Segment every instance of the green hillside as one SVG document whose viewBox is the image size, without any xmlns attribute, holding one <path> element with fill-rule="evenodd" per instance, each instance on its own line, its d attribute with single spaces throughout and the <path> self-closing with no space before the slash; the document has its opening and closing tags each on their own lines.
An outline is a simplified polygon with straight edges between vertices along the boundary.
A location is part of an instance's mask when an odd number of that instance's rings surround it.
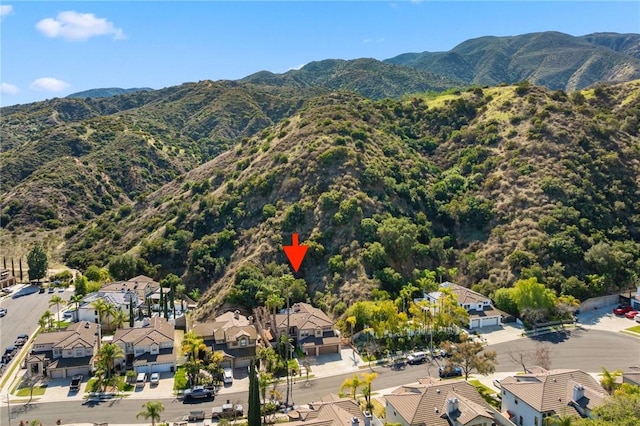
<svg viewBox="0 0 640 426">
<path fill-rule="evenodd" d="M 127 252 L 158 266 L 160 276 L 172 271 L 206 293 L 202 316 L 222 306 L 258 303 L 253 286 L 262 278 L 288 270 L 281 247 L 295 231 L 310 248 L 299 275 L 307 282 L 310 299 L 338 314 L 348 304 L 381 289 L 395 295 L 406 282 L 418 283 L 425 270 L 450 270 L 444 276 L 488 294 L 523 277 L 535 276 L 553 289 L 582 298 L 631 285 L 640 270 L 640 206 L 637 202 L 640 150 L 637 137 L 640 114 L 640 80 L 570 95 L 524 84 L 391 100 L 372 101 L 348 92 L 336 92 L 309 99 L 297 113 L 234 145 L 231 149 L 131 204 L 125 215 L 114 211 L 70 233 L 65 256 L 70 265 L 106 264 L 112 256 Z"/>
</svg>

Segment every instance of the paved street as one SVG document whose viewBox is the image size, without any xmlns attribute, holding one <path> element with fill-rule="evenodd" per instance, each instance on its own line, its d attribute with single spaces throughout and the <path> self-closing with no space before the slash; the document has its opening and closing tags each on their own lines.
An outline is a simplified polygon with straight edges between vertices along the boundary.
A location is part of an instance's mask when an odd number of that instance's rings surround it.
<svg viewBox="0 0 640 426">
<path fill-rule="evenodd" d="M 28 333 L 31 337 L 38 327 L 38 321 L 43 312 L 49 309 L 48 304 L 52 294 L 45 293 L 41 294 L 36 293 L 13 299 L 9 296 L 3 298 L 0 302 L 0 306 L 8 308 L 8 312 L 6 316 L 0 319 L 2 330 L 0 334 L 0 344 L 3 352 L 6 347 L 13 344 L 18 334 L 23 333 Z M 61 293 L 56 292 L 55 294 L 59 295 L 64 299 L 68 300 L 72 293 L 68 291 Z M 51 311 L 55 313 L 55 307 L 51 307 Z M 64 308 L 61 304 L 60 309 Z"/>
</svg>

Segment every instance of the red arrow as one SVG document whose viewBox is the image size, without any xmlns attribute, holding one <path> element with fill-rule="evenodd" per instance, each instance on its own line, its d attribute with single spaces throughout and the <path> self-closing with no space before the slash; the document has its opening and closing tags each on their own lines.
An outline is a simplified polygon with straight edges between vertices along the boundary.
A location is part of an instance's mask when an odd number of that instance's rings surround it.
<svg viewBox="0 0 640 426">
<path fill-rule="evenodd" d="M 288 259 L 295 272 L 299 272 L 298 271 L 308 248 L 308 245 L 299 245 L 298 234 L 293 232 L 292 237 L 292 245 L 288 246 L 282 246 Z"/>
</svg>

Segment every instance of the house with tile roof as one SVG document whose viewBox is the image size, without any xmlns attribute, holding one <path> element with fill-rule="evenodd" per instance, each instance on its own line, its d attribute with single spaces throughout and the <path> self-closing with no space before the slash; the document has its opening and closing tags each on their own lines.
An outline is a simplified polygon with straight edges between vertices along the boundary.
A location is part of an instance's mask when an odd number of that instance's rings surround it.
<svg viewBox="0 0 640 426">
<path fill-rule="evenodd" d="M 115 361 L 121 368 L 132 369 L 138 373 L 171 372 L 175 371 L 176 355 L 174 344 L 174 337 L 175 329 L 173 324 L 158 315 L 153 317 L 144 319 L 141 327 L 137 327 L 117 330 L 113 337 L 112 342 L 122 348 L 126 358 Z"/>
<path fill-rule="evenodd" d="M 271 318 L 268 323 L 271 333 L 278 338 L 283 335 L 288 334 L 302 350 L 306 354 L 310 356 L 316 356 L 324 354 L 339 353 L 341 346 L 341 340 L 335 328 L 335 324 L 323 311 L 308 304 L 300 302 L 295 304 L 290 308 L 288 314 L 286 309 L 275 315 L 275 325 Z M 287 333 L 287 323 L 290 327 Z"/>
<path fill-rule="evenodd" d="M 155 292 L 160 286 L 160 284 L 151 278 L 144 275 L 140 275 L 125 281 L 120 281 L 108 283 L 102 286 L 100 290 L 106 292 L 119 292 L 134 291 L 140 299 L 144 300 Z"/>
<path fill-rule="evenodd" d="M 519 426 L 543 426 L 544 419 L 556 416 L 591 417 L 592 409 L 602 404 L 609 396 L 599 383 L 589 374 L 577 369 L 568 369 L 548 370 L 538 367 L 531 373 L 507 377 L 501 380 L 502 406 L 502 411 L 507 413 L 514 423 Z"/>
<path fill-rule="evenodd" d="M 462 286 L 449 282 L 443 282 L 439 287 L 449 289 L 456 297 L 458 304 L 464 308 L 469 314 L 469 329 L 473 329 L 488 326 L 496 326 L 501 324 L 503 318 L 506 314 L 494 307 L 491 299 L 479 293 Z M 442 295 L 442 291 L 435 291 L 424 295 L 424 298 L 430 301 L 436 310 L 438 306 L 438 300 Z"/>
<path fill-rule="evenodd" d="M 286 426 L 307 426 L 311 425 L 318 426 L 371 426 L 372 414 L 362 411 L 357 401 L 350 398 L 344 398 L 334 394 L 327 394 L 318 400 L 310 402 L 307 407 L 301 407 L 288 412 L 289 421 Z"/>
<path fill-rule="evenodd" d="M 464 380 L 442 381 L 431 377 L 423 379 L 419 379 L 418 384 L 401 386 L 390 394 L 384 395 L 385 405 L 386 423 L 392 423 L 404 426 L 489 426 L 495 425 L 506 426 L 513 426 L 512 422 L 488 404 L 473 386 Z"/>
<path fill-rule="evenodd" d="M 237 311 L 229 311 L 217 317 L 212 321 L 203 322 L 194 324 L 191 330 L 197 335 L 203 337 L 204 343 L 214 351 L 221 351 L 223 354 L 223 361 L 221 365 L 224 368 L 243 368 L 249 366 L 251 359 L 255 358 L 256 354 L 257 332 L 252 317 L 247 317 L 236 310 Z"/>
<path fill-rule="evenodd" d="M 29 374 L 42 374 L 51 378 L 65 378 L 80 374 L 88 375 L 93 368 L 94 356 L 98 340 L 98 325 L 91 322 L 83 321 L 71 325 L 64 330 L 44 333 L 39 333 L 34 340 L 31 350 L 25 361 Z"/>
</svg>

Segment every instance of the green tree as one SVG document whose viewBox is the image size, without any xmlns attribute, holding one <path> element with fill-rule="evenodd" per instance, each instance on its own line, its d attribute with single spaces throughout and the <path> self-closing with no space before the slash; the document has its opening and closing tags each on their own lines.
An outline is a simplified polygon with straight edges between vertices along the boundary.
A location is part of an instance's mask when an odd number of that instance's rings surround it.
<svg viewBox="0 0 640 426">
<path fill-rule="evenodd" d="M 640 422 L 640 393 L 625 394 L 615 395 L 604 402 L 601 406 L 597 407 L 593 410 L 594 420 L 583 423 L 581 419 L 576 425 L 583 426 L 591 424 L 595 426 L 637 426 Z"/>
<path fill-rule="evenodd" d="M 251 359 L 249 371 L 249 387 L 248 410 L 248 426 L 261 426 L 261 419 L 259 387 L 256 371 L 255 361 Z"/>
<path fill-rule="evenodd" d="M 362 379 L 357 375 L 359 374 L 355 374 L 350 378 L 345 379 L 340 388 L 341 393 L 345 390 L 349 390 L 349 393 L 354 400 L 356 399 L 356 395 L 357 391 L 364 383 Z"/>
<path fill-rule="evenodd" d="M 515 302 L 519 312 L 521 313 L 526 309 L 533 309 L 543 311 L 548 314 L 555 305 L 556 297 L 553 291 L 549 289 L 543 284 L 538 282 L 537 278 L 533 277 L 531 278 L 518 280 L 513 287 L 513 299 Z"/>
<path fill-rule="evenodd" d="M 84 296 L 77 294 L 73 294 L 75 295 L 72 295 L 67 303 L 67 306 L 73 306 L 74 308 L 74 321 L 78 321 L 79 320 L 78 315 L 78 311 L 79 305 L 83 300 Z"/>
<path fill-rule="evenodd" d="M 360 389 L 365 399 L 365 408 L 369 411 L 373 411 L 373 405 L 371 399 L 372 387 L 372 383 L 374 379 L 379 375 L 374 372 L 371 373 L 363 373 L 362 378 L 363 376 L 363 384 L 360 385 Z"/>
<path fill-rule="evenodd" d="M 105 268 L 100 268 L 94 265 L 90 265 L 87 269 L 84 274 L 89 281 L 101 283 L 107 282 L 110 279 L 108 270 Z"/>
<path fill-rule="evenodd" d="M 75 295 L 78 295 L 83 296 L 87 294 L 87 287 L 88 281 L 86 277 L 81 275 L 74 280 L 74 286 L 75 290 L 74 291 Z"/>
<path fill-rule="evenodd" d="M 161 419 L 161 414 L 164 410 L 164 406 L 161 402 L 157 401 L 146 401 L 142 406 L 142 410 L 136 414 L 136 418 L 143 417 L 146 419 L 151 419 L 151 425 L 155 426 L 155 423 Z"/>
<path fill-rule="evenodd" d="M 377 232 L 381 242 L 388 256 L 397 261 L 403 261 L 411 257 L 413 246 L 417 243 L 418 227 L 405 217 L 395 218 L 397 217 L 389 217 L 381 222 Z"/>
<path fill-rule="evenodd" d="M 602 367 L 602 373 L 600 374 L 601 378 L 600 382 L 602 386 L 607 392 L 611 394 L 615 390 L 618 385 L 617 382 L 617 378 L 622 376 L 622 372 L 619 370 L 612 371 L 608 371 L 605 367 Z"/>
<path fill-rule="evenodd" d="M 111 379 L 114 368 L 115 360 L 120 358 L 124 358 L 125 354 L 121 347 L 116 344 L 112 343 L 105 343 L 99 348 L 97 355 L 97 361 L 106 373 L 107 378 L 104 384 L 112 384 L 113 386 Z"/>
<path fill-rule="evenodd" d="M 182 285 L 182 281 L 177 275 L 170 273 L 165 278 L 160 281 L 160 287 L 170 288 L 169 299 L 170 307 L 173 313 L 174 318 L 176 314 L 175 308 L 175 304 L 176 292 L 179 286 Z"/>
<path fill-rule="evenodd" d="M 103 318 L 108 309 L 108 304 L 104 299 L 98 298 L 91 303 L 91 305 L 97 312 L 99 321 L 99 325 L 103 323 Z"/>
<path fill-rule="evenodd" d="M 495 291 L 493 299 L 496 307 L 501 310 L 515 316 L 519 315 L 518 314 L 518 310 L 516 302 L 514 298 L 514 288 L 500 288 Z"/>
<path fill-rule="evenodd" d="M 484 347 L 481 343 L 472 341 L 466 334 L 462 334 L 460 343 L 454 345 L 450 343 L 446 343 L 441 347 L 451 354 L 448 363 L 454 366 L 459 366 L 462 370 L 467 381 L 469 376 L 474 372 L 485 375 L 491 374 L 495 372 L 496 359 L 497 355 L 495 351 L 484 351 Z"/>
<path fill-rule="evenodd" d="M 108 272 L 113 279 L 121 281 L 127 280 L 136 276 L 138 271 L 138 263 L 136 258 L 131 255 L 125 254 L 111 257 L 108 266 Z"/>
<path fill-rule="evenodd" d="M 113 325 L 116 329 L 121 328 L 123 327 L 125 323 L 129 321 L 129 319 L 127 313 L 121 309 L 116 309 L 114 314 L 113 317 Z"/>
<path fill-rule="evenodd" d="M 45 277 L 48 269 L 48 258 L 45 250 L 41 242 L 36 242 L 27 255 L 27 262 L 29 270 L 29 280 L 37 280 L 39 284 L 41 279 Z"/>
<path fill-rule="evenodd" d="M 51 307 L 55 305 L 56 306 L 57 314 L 57 328 L 59 329 L 60 316 L 60 312 L 59 307 L 60 303 L 66 302 L 63 298 L 58 295 L 53 295 L 49 301 L 48 306 Z"/>
</svg>

